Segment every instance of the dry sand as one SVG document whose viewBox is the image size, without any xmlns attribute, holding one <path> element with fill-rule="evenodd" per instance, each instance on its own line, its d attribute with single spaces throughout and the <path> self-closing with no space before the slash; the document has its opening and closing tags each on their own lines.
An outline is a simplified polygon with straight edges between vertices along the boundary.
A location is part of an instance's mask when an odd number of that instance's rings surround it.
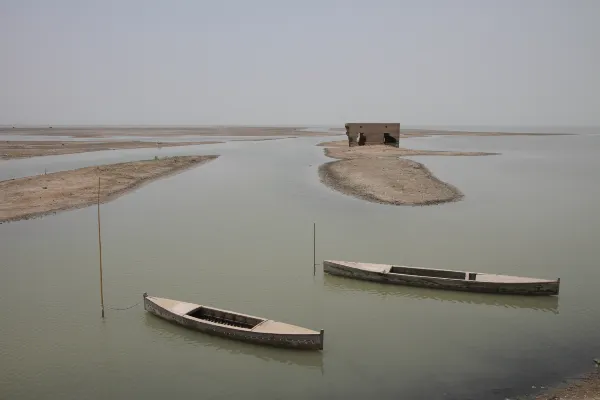
<svg viewBox="0 0 600 400">
<path fill-rule="evenodd" d="M 100 201 L 107 202 L 150 181 L 183 171 L 214 159 L 219 156 L 183 156 L 151 160 L 131 162 L 89 167 L 79 169 L 10 180 L 0 182 L 0 222 L 21 220 L 66 210 L 85 207 L 96 203 L 98 198 L 98 176 L 101 180 Z"/>
<path fill-rule="evenodd" d="M 56 141 L 0 141 L 0 159 L 8 159 L 25 158 L 38 156 L 57 155 L 69 154 L 105 150 L 128 149 L 169 147 L 195 145 L 222 143 L 217 141 L 203 142 L 155 142 L 133 141 L 92 142 Z"/>
<path fill-rule="evenodd" d="M 491 155 L 496 153 L 413 150 L 382 145 L 348 147 L 348 141 L 338 141 L 319 144 L 325 147 L 325 155 L 339 160 L 319 166 L 319 174 L 322 182 L 327 185 L 343 193 L 374 202 L 395 205 L 428 205 L 459 200 L 463 195 L 457 188 L 436 178 L 425 166 L 417 162 L 399 158 L 403 156 L 428 155 L 463 156 L 468 155 Z"/>
</svg>

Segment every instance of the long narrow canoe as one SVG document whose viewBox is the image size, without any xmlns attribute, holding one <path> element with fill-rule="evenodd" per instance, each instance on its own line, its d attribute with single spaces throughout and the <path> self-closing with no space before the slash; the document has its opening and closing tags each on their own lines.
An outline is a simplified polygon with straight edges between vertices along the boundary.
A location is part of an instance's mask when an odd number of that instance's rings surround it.
<svg viewBox="0 0 600 400">
<path fill-rule="evenodd" d="M 316 331 L 280 322 L 253 316 L 196 304 L 163 298 L 149 296 L 144 292 L 144 310 L 164 319 L 172 321 L 185 327 L 213 335 L 260 344 L 282 347 L 312 350 L 323 350 L 324 330 Z"/>
<path fill-rule="evenodd" d="M 325 272 L 330 274 L 371 281 L 401 285 L 414 286 L 440 289 L 489 293 L 528 295 L 559 295 L 560 278 L 556 280 L 551 280 L 492 274 L 472 272 L 401 266 L 354 262 L 325 260 L 323 264 Z"/>
</svg>

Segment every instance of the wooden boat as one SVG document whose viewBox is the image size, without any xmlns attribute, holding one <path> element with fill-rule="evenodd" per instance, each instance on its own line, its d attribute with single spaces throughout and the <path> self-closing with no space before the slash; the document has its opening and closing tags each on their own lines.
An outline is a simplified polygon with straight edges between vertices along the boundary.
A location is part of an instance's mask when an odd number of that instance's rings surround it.
<svg viewBox="0 0 600 400">
<path fill-rule="evenodd" d="M 334 275 L 346 276 L 352 278 L 392 284 L 451 290 L 490 293 L 528 295 L 559 295 L 560 279 L 550 280 L 512 276 L 460 271 L 425 268 L 354 262 L 325 260 L 323 264 L 325 272 Z"/>
<path fill-rule="evenodd" d="M 201 305 L 163 298 L 149 296 L 145 292 L 143 298 L 145 310 L 164 319 L 172 321 L 183 326 L 209 334 L 260 344 L 282 347 L 312 350 L 323 350 L 324 330 L 316 331 L 280 322 Z"/>
</svg>

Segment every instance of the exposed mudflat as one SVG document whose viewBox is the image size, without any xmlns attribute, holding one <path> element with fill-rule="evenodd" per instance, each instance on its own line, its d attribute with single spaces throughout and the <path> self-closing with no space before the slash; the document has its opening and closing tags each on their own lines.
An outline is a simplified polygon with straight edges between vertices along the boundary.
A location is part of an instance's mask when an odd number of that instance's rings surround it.
<svg viewBox="0 0 600 400">
<path fill-rule="evenodd" d="M 100 177 L 100 202 L 107 202 L 140 186 L 144 183 L 194 167 L 212 160 L 219 156 L 190 156 L 170 157 L 161 159 L 121 163 L 84 168 L 4 181 L 0 181 L 0 222 L 27 219 L 65 210 L 80 208 L 95 204 L 98 200 L 98 186 Z"/>
<path fill-rule="evenodd" d="M 181 146 L 222 143 L 217 141 L 205 142 L 159 142 L 137 141 L 121 141 L 99 142 L 51 141 L 0 141 L 0 159 L 8 159 L 25 158 L 38 156 L 59 155 L 79 153 L 95 151 L 124 149 L 155 148 Z"/>
<path fill-rule="evenodd" d="M 365 158 L 342 160 L 322 165 L 319 170 L 321 180 L 327 185 L 341 192 L 370 201 L 387 204 L 402 205 L 427 205 L 459 200 L 463 195 L 458 189 L 434 177 L 428 169 L 421 164 L 413 161 L 402 159 L 384 159 L 376 160 Z"/>
<path fill-rule="evenodd" d="M 347 141 L 336 141 L 319 144 L 325 147 L 325 155 L 339 160 L 322 165 L 319 169 L 320 178 L 323 183 L 340 192 L 373 202 L 396 205 L 428 205 L 454 201 L 461 199 L 463 195 L 459 189 L 448 183 L 442 181 L 437 178 L 421 163 L 400 158 L 404 156 L 431 155 L 460 156 L 471 156 L 492 155 L 496 153 L 414 150 L 383 145 L 361 146 L 348 147 Z"/>
</svg>

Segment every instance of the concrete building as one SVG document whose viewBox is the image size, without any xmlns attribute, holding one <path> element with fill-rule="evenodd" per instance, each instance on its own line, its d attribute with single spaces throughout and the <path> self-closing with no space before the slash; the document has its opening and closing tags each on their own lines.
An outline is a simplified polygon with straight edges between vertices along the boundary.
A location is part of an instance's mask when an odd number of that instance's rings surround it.
<svg viewBox="0 0 600 400">
<path fill-rule="evenodd" d="M 355 146 L 382 144 L 397 146 L 399 145 L 400 123 L 346 123 L 345 126 L 346 132 L 349 142 L 349 146 Z"/>
</svg>

